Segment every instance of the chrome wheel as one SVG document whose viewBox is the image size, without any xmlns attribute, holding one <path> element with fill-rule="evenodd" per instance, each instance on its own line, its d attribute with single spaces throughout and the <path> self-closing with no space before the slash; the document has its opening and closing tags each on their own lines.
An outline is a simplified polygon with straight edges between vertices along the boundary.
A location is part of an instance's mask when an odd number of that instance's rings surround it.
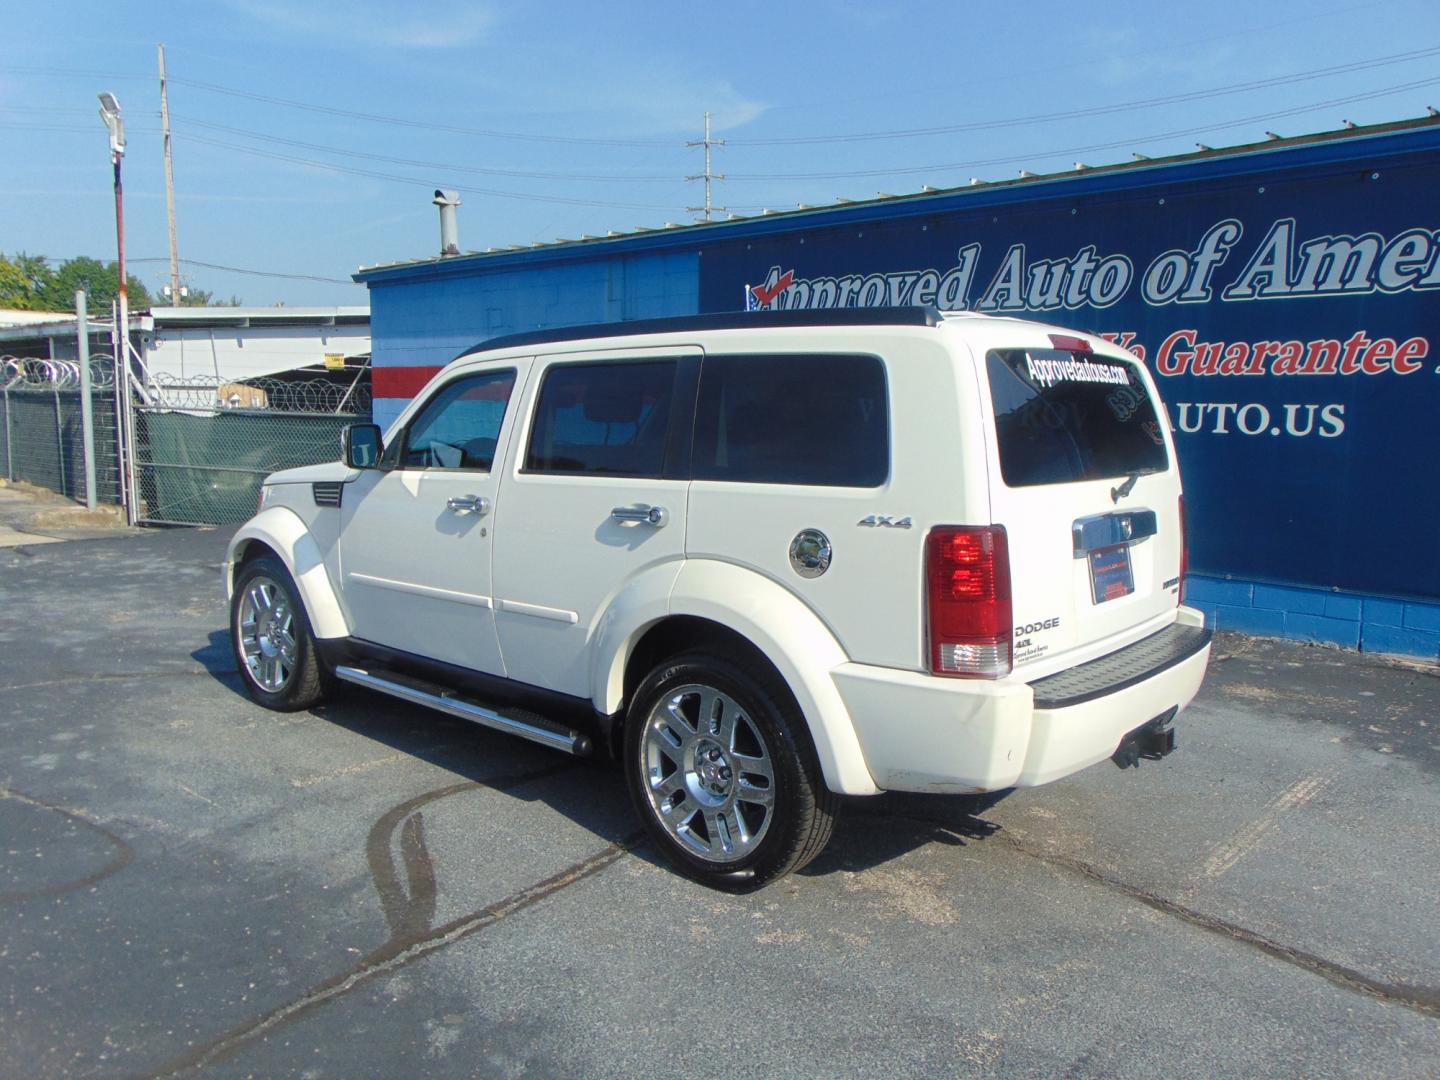
<svg viewBox="0 0 1440 1080">
<path fill-rule="evenodd" d="M 295 635 L 295 613 L 286 591 L 273 580 L 264 576 L 256 576 L 245 585 L 237 613 L 237 634 L 249 676 L 256 685 L 268 693 L 275 694 L 283 690 L 294 672 L 297 664 L 297 645 Z"/>
<path fill-rule="evenodd" d="M 696 683 L 680 686 L 662 695 L 648 715 L 640 742 L 641 765 L 645 790 L 653 813 L 668 835 L 697 857 L 712 863 L 735 862 L 755 850 L 765 835 L 774 815 L 775 777 L 770 751 L 758 726 L 735 699 L 710 686 Z"/>
</svg>

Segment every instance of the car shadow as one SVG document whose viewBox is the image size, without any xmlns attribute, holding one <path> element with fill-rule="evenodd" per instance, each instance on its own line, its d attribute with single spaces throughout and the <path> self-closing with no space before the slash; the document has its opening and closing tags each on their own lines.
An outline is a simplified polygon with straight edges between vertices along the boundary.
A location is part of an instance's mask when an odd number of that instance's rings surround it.
<svg viewBox="0 0 1440 1080">
<path fill-rule="evenodd" d="M 982 816 L 1014 789 L 980 795 L 929 795 L 890 792 L 871 797 L 845 797 L 832 842 L 801 874 L 809 876 L 825 876 L 838 872 L 859 872 L 889 863 L 930 844 L 959 847 L 990 838 L 1001 827 Z"/>
<path fill-rule="evenodd" d="M 638 841 L 641 823 L 634 813 L 619 765 L 605 758 L 577 759 L 414 704 L 341 683 L 310 714 L 369 740 L 428 763 L 453 775 L 459 783 L 504 788 L 512 799 L 543 802 L 608 844 L 626 844 L 634 857 L 668 870 L 668 861 L 647 841 Z M 833 840 L 801 874 L 822 878 L 838 872 L 859 872 L 891 862 L 928 845 L 962 846 L 987 839 L 1000 828 L 983 815 L 1009 794 L 1009 790 L 981 795 L 931 795 L 896 793 L 843 799 Z M 211 632 L 207 644 L 189 654 L 221 685 L 248 702 L 224 629 Z M 552 782 L 563 774 L 565 783 Z"/>
<path fill-rule="evenodd" d="M 192 651 L 189 655 L 194 660 L 219 683 L 239 696 L 249 698 L 245 695 L 231 647 L 229 634 L 227 630 L 222 629 L 209 632 L 207 644 Z"/>
</svg>

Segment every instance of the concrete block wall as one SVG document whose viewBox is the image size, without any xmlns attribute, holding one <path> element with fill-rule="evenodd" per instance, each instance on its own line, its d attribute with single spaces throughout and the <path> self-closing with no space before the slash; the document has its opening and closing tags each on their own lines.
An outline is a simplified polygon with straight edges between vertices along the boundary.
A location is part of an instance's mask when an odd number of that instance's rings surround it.
<svg viewBox="0 0 1440 1080">
<path fill-rule="evenodd" d="M 1186 603 L 1204 612 L 1211 627 L 1250 634 L 1337 645 L 1366 652 L 1397 654 L 1440 661 L 1440 602 L 1394 599 L 1295 586 L 1274 585 L 1192 574 L 1186 580 Z"/>
</svg>

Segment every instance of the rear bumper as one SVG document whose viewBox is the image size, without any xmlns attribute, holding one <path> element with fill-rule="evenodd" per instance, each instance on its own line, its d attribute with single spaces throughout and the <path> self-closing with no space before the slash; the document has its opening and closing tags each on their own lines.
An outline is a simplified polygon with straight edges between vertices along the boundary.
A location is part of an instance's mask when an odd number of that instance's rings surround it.
<svg viewBox="0 0 1440 1080">
<path fill-rule="evenodd" d="M 1200 612 L 1182 607 L 1173 626 L 1088 664 L 1033 684 L 944 679 L 911 672 L 846 663 L 831 673 L 852 719 L 875 784 L 885 790 L 964 793 L 1046 784 L 1110 757 L 1130 732 L 1169 711 L 1183 709 L 1199 691 L 1211 647 Z"/>
</svg>

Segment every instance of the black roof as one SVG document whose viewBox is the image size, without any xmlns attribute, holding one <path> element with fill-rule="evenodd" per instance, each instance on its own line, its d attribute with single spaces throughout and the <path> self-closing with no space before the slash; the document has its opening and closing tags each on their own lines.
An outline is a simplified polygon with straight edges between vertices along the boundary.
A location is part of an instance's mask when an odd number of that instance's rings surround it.
<svg viewBox="0 0 1440 1080">
<path fill-rule="evenodd" d="M 465 353 L 596 338 L 681 332 L 752 328 L 854 326 L 938 326 L 944 317 L 936 307 L 919 305 L 862 308 L 736 311 L 554 328 L 505 335 L 480 342 Z"/>
</svg>

